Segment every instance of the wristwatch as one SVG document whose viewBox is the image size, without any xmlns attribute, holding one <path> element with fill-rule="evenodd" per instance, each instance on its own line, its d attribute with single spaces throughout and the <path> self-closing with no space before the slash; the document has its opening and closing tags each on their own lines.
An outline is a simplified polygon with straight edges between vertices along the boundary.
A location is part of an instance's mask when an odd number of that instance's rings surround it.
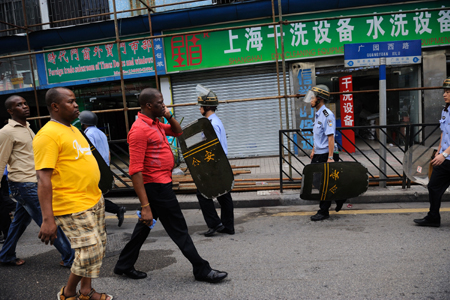
<svg viewBox="0 0 450 300">
<path fill-rule="evenodd" d="M 333 160 L 333 156 L 330 156 L 327 158 Z"/>
<path fill-rule="evenodd" d="M 450 155 L 448 153 L 444 152 L 442 152 L 442 156 L 443 154 L 444 158 L 446 158 Z"/>
</svg>

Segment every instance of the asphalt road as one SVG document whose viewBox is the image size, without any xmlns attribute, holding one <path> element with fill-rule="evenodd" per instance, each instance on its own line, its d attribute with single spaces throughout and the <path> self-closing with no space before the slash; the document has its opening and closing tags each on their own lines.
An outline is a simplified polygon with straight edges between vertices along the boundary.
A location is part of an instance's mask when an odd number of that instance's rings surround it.
<svg viewBox="0 0 450 300">
<path fill-rule="evenodd" d="M 325 221 L 313 223 L 309 218 L 318 205 L 236 209 L 236 234 L 206 238 L 198 233 L 206 230 L 200 210 L 184 210 L 191 234 L 199 253 L 210 262 L 212 267 L 229 273 L 228 279 L 216 285 L 195 281 L 190 264 L 167 236 L 160 223 L 156 225 L 142 249 L 136 268 L 148 272 L 148 278 L 141 280 L 133 280 L 113 274 L 113 268 L 119 252 L 130 236 L 136 220 L 134 212 L 129 212 L 122 228 L 118 228 L 115 216 L 107 215 L 108 247 L 100 278 L 93 281 L 95 290 L 112 294 L 116 300 L 153 299 L 406 299 L 450 299 L 450 203 L 443 203 L 441 228 L 416 227 L 411 220 L 424 216 L 428 203 L 392 203 L 388 204 L 355 204 Z M 25 232 L 17 247 L 18 257 L 25 259 L 27 263 L 20 267 L 0 267 L 0 299 L 56 299 L 56 294 L 67 280 L 70 271 L 59 266 L 59 253 L 52 247 L 43 245 L 37 238 L 38 228 L 33 223 Z"/>
</svg>

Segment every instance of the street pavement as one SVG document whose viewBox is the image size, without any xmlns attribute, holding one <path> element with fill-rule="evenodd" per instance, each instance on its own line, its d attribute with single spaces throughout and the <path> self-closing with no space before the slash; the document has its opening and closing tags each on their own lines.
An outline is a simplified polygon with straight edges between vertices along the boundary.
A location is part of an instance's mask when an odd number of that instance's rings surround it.
<svg viewBox="0 0 450 300">
<path fill-rule="evenodd" d="M 93 281 L 95 290 L 113 294 L 115 300 L 154 299 L 427 299 L 450 299 L 450 238 L 450 203 L 444 202 L 441 210 L 442 222 L 440 229 L 414 226 L 413 219 L 424 217 L 428 208 L 427 202 L 379 203 L 352 203 L 351 208 L 345 205 L 341 212 L 332 214 L 330 219 L 313 223 L 309 218 L 318 209 L 318 204 L 292 205 L 235 209 L 236 234 L 205 237 L 199 234 L 207 229 L 199 209 L 183 209 L 192 238 L 199 252 L 214 268 L 228 272 L 229 276 L 218 285 L 195 281 L 190 264 L 167 236 L 161 225 L 157 223 L 143 247 L 136 265 L 137 269 L 147 272 L 149 276 L 142 280 L 132 280 L 112 273 L 119 252 L 130 236 L 136 221 L 135 211 L 128 211 L 122 228 L 117 228 L 117 217 L 107 213 L 108 246 L 100 278 Z M 17 247 L 17 256 L 26 260 L 26 264 L 20 267 L 0 267 L 0 300 L 35 299 L 55 299 L 58 291 L 67 281 L 69 270 L 59 266 L 59 254 L 53 247 L 42 244 L 37 237 L 38 227 L 32 223 L 26 230 Z"/>
</svg>

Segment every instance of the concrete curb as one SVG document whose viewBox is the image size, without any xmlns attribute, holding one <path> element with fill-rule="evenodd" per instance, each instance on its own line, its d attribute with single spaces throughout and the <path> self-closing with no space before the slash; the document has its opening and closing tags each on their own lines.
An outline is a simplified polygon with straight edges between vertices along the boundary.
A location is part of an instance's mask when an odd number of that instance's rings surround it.
<svg viewBox="0 0 450 300">
<path fill-rule="evenodd" d="M 278 190 L 268 191 L 250 192 L 232 193 L 233 200 L 235 208 L 247 208 L 258 207 L 281 206 L 306 205 L 313 205 L 318 202 L 299 199 L 300 189 L 286 190 L 281 194 Z M 347 203 L 387 203 L 410 202 L 428 202 L 428 190 L 422 186 L 413 186 L 408 189 L 402 189 L 401 186 L 394 186 L 385 188 L 375 187 L 370 187 L 367 192 L 355 198 L 348 199 Z M 140 204 L 136 195 L 129 197 L 105 197 L 119 205 L 127 207 L 128 210 L 135 210 L 139 208 Z M 197 198 L 195 194 L 178 194 L 177 198 L 182 209 L 199 209 Z M 441 200 L 450 202 L 450 194 L 446 193 Z"/>
</svg>

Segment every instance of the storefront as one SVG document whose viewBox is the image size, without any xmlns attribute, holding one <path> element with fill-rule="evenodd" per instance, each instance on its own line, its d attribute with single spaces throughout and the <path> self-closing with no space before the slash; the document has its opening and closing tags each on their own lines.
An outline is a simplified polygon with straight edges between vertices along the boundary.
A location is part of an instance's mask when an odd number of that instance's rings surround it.
<svg viewBox="0 0 450 300">
<path fill-rule="evenodd" d="M 112 140 L 124 139 L 138 111 L 137 96 L 143 88 L 159 86 L 168 104 L 175 104 L 174 113 L 184 126 L 200 117 L 197 105 L 184 106 L 196 102 L 195 85 L 203 84 L 217 93 L 220 101 L 231 101 L 220 105 L 217 113 L 222 120 L 227 131 L 230 157 L 278 155 L 278 129 L 311 127 L 313 116 L 310 111 L 300 111 L 297 106 L 298 98 L 279 99 L 280 95 L 302 94 L 314 84 L 326 84 L 332 92 L 339 92 L 339 78 L 352 75 L 354 91 L 378 90 L 378 67 L 344 68 L 344 44 L 357 43 L 422 40 L 422 63 L 415 65 L 393 66 L 387 68 L 387 89 L 404 89 L 387 93 L 387 124 L 418 123 L 434 123 L 438 121 L 442 103 L 442 90 L 403 90 L 407 88 L 438 87 L 450 72 L 450 12 L 447 1 L 426 1 L 347 8 L 358 3 L 349 3 L 345 9 L 339 8 L 309 12 L 284 14 L 282 27 L 276 18 L 257 16 L 250 18 L 249 8 L 271 9 L 267 1 L 193 9 L 182 14 L 172 13 L 156 14 L 152 20 L 172 20 L 172 23 L 155 21 L 155 27 L 162 31 L 162 37 L 153 39 L 154 49 L 148 35 L 120 36 L 121 41 L 119 45 L 112 39 L 82 40 L 73 43 L 33 49 L 37 51 L 44 49 L 44 54 L 32 55 L 31 64 L 28 56 L 10 58 L 0 63 L 0 102 L 13 93 L 19 93 L 28 99 L 33 117 L 47 115 L 44 99 L 45 91 L 52 87 L 63 86 L 73 89 L 81 109 L 98 111 L 100 125 Z M 379 112 L 377 92 L 354 94 L 354 125 L 376 125 Z M 192 18 L 206 11 L 218 14 L 243 7 L 249 12 L 243 17 L 235 17 L 237 21 L 218 23 L 210 18 Z M 300 83 L 295 69 L 300 63 L 311 66 L 310 81 Z M 71 30 L 79 35 L 87 28 L 60 28 L 47 32 L 57 35 L 70 34 Z M 336 113 L 337 119 L 341 118 L 339 97 L 333 97 L 330 105 Z M 49 119 L 31 119 L 32 128 L 36 130 Z M 112 29 L 112 23 L 89 24 L 96 28 Z M 147 17 L 124 20 L 132 24 L 141 24 Z M 120 63 L 123 70 L 124 90 L 121 86 Z M 204 24 L 197 27 L 181 28 L 187 24 Z M 180 29 L 165 30 L 174 26 L 179 23 Z M 159 75 L 167 75 L 162 79 L 155 76 L 155 68 Z M 35 36 L 44 36 L 47 31 L 43 30 Z M 4 110 L 0 115 L 3 119 L 8 118 Z M 275 70 L 278 57 L 279 75 Z M 261 96 L 268 99 L 253 101 Z M 139 27 L 136 32 L 146 31 Z M 91 45 L 79 47 L 80 43 Z"/>
<path fill-rule="evenodd" d="M 353 79 L 353 91 L 371 90 L 376 92 L 354 94 L 354 122 L 352 126 L 377 125 L 379 113 L 379 67 L 344 68 L 344 44 L 359 43 L 422 40 L 422 63 L 387 66 L 387 90 L 396 90 L 387 93 L 387 124 L 420 123 L 424 122 L 435 123 L 439 118 L 441 103 L 441 90 L 422 91 L 411 89 L 419 87 L 438 87 L 449 72 L 447 65 L 450 52 L 450 11 L 445 8 L 446 1 L 428 1 L 412 3 L 288 15 L 282 18 L 288 22 L 281 30 L 279 25 L 261 26 L 273 20 L 266 19 L 219 25 L 212 27 L 200 27 L 162 32 L 166 34 L 202 30 L 202 32 L 164 38 L 167 70 L 172 79 L 174 104 L 195 102 L 195 84 L 201 83 L 219 91 L 219 100 L 226 100 L 256 97 L 255 91 L 263 91 L 264 96 L 277 95 L 276 74 L 274 61 L 277 56 L 281 65 L 281 35 L 283 35 L 284 56 L 287 68 L 287 94 L 303 94 L 314 84 L 325 84 L 334 92 L 339 92 L 339 78 L 350 75 Z M 291 98 L 289 102 L 289 115 L 285 116 L 283 104 L 281 110 L 269 101 L 258 101 L 243 108 L 242 103 L 228 103 L 219 108 L 219 114 L 227 130 L 232 157 L 278 155 L 277 138 L 268 133 L 277 131 L 280 127 L 280 120 L 272 119 L 270 112 L 282 119 L 283 128 L 311 128 L 313 116 L 312 111 L 300 110 L 295 106 L 299 99 Z M 313 65 L 310 83 L 299 83 L 294 66 L 305 63 Z M 264 123 L 264 131 L 255 125 L 247 134 L 247 118 L 239 115 L 243 110 Z M 175 108 L 175 114 L 194 116 L 198 109 L 190 107 Z M 339 123 L 341 104 L 336 95 L 329 105 L 335 112 Z M 207 32 L 208 29 L 227 28 L 245 25 L 249 27 Z M 389 136 L 395 141 L 399 140 L 399 135 L 393 132 Z M 279 47 L 275 54 L 275 39 Z M 367 132 L 359 132 L 360 136 L 367 136 Z M 283 76 L 280 72 L 281 85 L 283 85 Z M 441 57 L 436 59 L 436 50 Z M 255 73 L 254 77 L 250 75 L 246 72 Z M 270 140 L 263 139 L 270 135 Z M 255 146 L 251 152 L 251 145 Z"/>
</svg>

